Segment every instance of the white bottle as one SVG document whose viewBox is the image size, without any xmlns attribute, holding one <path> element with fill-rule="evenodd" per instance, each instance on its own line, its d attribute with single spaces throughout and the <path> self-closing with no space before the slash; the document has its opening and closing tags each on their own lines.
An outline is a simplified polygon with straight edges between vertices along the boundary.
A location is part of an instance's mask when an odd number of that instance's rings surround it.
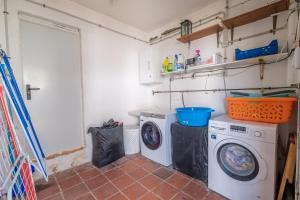
<svg viewBox="0 0 300 200">
<path fill-rule="evenodd" d="M 185 67 L 185 59 L 183 54 L 179 53 L 178 56 L 177 67 L 178 65 L 177 70 L 180 71 L 184 71 Z"/>
</svg>

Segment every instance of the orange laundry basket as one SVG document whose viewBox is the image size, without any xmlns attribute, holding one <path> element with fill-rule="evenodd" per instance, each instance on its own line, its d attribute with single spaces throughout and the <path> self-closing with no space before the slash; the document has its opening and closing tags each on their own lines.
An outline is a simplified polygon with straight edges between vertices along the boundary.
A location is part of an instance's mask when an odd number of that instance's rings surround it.
<svg viewBox="0 0 300 200">
<path fill-rule="evenodd" d="M 288 122 L 292 112 L 294 102 L 296 102 L 297 98 L 290 97 L 288 98 L 242 98 L 228 97 L 226 99 L 228 103 L 228 112 L 230 117 L 234 119 L 265 122 L 274 123 L 284 123 Z"/>
</svg>

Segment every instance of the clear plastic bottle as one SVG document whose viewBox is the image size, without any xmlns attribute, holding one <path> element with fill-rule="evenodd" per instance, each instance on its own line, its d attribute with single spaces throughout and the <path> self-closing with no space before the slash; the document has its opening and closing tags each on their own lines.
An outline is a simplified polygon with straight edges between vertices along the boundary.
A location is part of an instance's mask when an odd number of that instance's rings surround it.
<svg viewBox="0 0 300 200">
<path fill-rule="evenodd" d="M 183 55 L 184 54 L 179 53 L 178 56 L 178 57 L 177 71 L 183 71 L 185 68 L 185 59 Z"/>
<path fill-rule="evenodd" d="M 175 54 L 174 59 L 173 71 L 178 71 L 178 66 L 179 68 L 178 63 L 178 56 L 179 55 Z"/>
<path fill-rule="evenodd" d="M 195 56 L 196 61 L 195 59 L 195 65 L 201 65 L 202 61 L 201 63 L 201 58 L 200 51 L 201 50 L 197 49 L 195 51 L 196 55 Z"/>
</svg>

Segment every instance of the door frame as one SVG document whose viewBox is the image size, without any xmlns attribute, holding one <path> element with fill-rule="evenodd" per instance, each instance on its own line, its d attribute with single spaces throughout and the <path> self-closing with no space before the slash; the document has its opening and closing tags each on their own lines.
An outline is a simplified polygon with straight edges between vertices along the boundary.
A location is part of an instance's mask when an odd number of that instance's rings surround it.
<svg viewBox="0 0 300 200">
<path fill-rule="evenodd" d="M 22 95 L 25 100 L 24 74 L 24 70 L 21 44 L 22 46 L 21 33 L 22 35 L 21 22 L 22 20 L 25 21 L 43 26 L 46 26 L 51 28 L 74 33 L 79 34 L 79 38 L 80 62 L 79 66 L 80 70 L 80 77 L 81 107 L 80 111 L 81 113 L 82 123 L 81 146 L 77 147 L 73 149 L 62 149 L 61 152 L 68 151 L 72 151 L 74 153 L 81 150 L 85 148 L 87 144 L 85 134 L 85 114 L 84 102 L 85 104 L 84 95 L 84 90 L 83 73 L 82 50 L 82 42 L 81 29 L 77 27 L 73 26 L 50 19 L 32 14 L 27 12 L 22 11 L 18 11 L 19 34 L 19 38 L 20 44 L 19 42 L 20 62 L 21 66 L 20 67 L 20 71 L 22 91 Z M 46 159 L 52 159 L 53 155 L 56 155 L 56 153 L 50 155 L 46 155 Z M 64 154 L 60 154 L 61 157 Z"/>
</svg>

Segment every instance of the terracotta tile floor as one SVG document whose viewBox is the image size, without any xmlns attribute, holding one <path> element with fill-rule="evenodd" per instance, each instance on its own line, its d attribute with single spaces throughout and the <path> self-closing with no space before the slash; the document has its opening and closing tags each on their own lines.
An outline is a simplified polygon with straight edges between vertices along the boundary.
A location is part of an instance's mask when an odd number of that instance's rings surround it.
<svg viewBox="0 0 300 200">
<path fill-rule="evenodd" d="M 37 181 L 36 188 L 38 195 L 38 200 L 100 200 L 104 199 L 115 200 L 126 200 L 130 199 L 149 200 L 193 200 L 223 200 L 224 198 L 207 189 L 206 185 L 200 181 L 192 178 L 172 169 L 155 163 L 138 154 L 131 156 L 126 156 L 111 164 L 102 168 L 95 168 L 91 163 L 87 163 L 50 176 L 48 184 L 43 181 Z"/>
</svg>

